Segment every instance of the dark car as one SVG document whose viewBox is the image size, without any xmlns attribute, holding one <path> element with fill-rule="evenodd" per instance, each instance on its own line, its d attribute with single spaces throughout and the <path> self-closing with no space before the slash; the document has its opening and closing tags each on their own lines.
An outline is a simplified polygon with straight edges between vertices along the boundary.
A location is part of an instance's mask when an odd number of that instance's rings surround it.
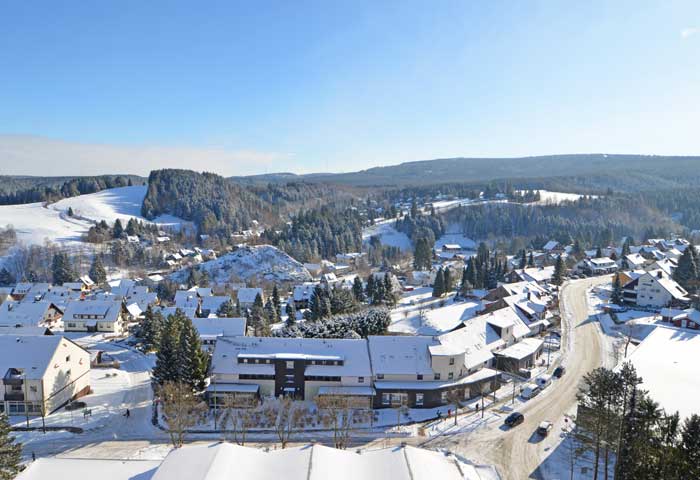
<svg viewBox="0 0 700 480">
<path fill-rule="evenodd" d="M 514 412 L 507 417 L 504 422 L 505 425 L 512 428 L 518 425 L 524 421 L 524 415 L 518 412 Z"/>
<path fill-rule="evenodd" d="M 560 378 L 565 374 L 566 370 L 564 366 L 559 366 L 553 371 L 552 375 L 556 378 Z"/>
</svg>

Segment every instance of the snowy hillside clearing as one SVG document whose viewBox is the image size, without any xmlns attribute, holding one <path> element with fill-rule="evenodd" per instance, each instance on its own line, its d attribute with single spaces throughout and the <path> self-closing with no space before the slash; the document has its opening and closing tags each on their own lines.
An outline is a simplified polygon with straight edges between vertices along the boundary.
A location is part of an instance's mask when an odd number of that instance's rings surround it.
<svg viewBox="0 0 700 480">
<path fill-rule="evenodd" d="M 404 251 L 412 251 L 412 246 L 409 237 L 405 234 L 396 230 L 393 226 L 394 221 L 392 220 L 388 222 L 379 223 L 364 229 L 362 234 L 363 242 L 368 243 L 370 238 L 379 234 L 382 245 L 397 247 Z"/>
<path fill-rule="evenodd" d="M 124 224 L 131 218 L 148 222 L 140 213 L 141 203 L 146 193 L 146 186 L 131 186 L 104 190 L 97 193 L 83 195 L 61 200 L 53 204 L 33 203 L 29 204 L 0 206 L 0 226 L 12 225 L 17 233 L 18 242 L 26 244 L 43 244 L 47 240 L 57 243 L 69 243 L 80 242 L 81 238 L 94 223 L 104 220 L 111 225 L 119 218 Z M 167 227 L 176 228 L 185 223 L 180 219 L 170 216 L 160 216 L 153 223 Z M 67 216 L 69 207 L 74 211 L 74 217 Z"/>
<path fill-rule="evenodd" d="M 306 268 L 300 263 L 284 252 L 271 245 L 262 245 L 240 248 L 234 252 L 226 254 L 216 259 L 201 263 L 198 267 L 200 272 L 208 272 L 211 282 L 217 284 L 223 284 L 254 279 L 261 281 L 283 282 L 288 281 L 298 282 L 311 281 L 312 277 Z M 175 282 L 185 282 L 189 274 L 186 268 L 170 275 Z"/>
</svg>

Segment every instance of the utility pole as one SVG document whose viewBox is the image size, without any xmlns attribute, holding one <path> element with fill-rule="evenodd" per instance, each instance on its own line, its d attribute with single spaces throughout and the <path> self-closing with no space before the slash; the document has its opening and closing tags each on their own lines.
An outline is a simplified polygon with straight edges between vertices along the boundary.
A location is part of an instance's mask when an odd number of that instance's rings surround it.
<svg viewBox="0 0 700 480">
<path fill-rule="evenodd" d="M 26 425 L 28 429 L 29 427 L 29 413 L 27 399 L 28 401 L 27 381 L 26 372 L 27 371 L 23 372 L 24 395 L 24 407 L 26 419 Z"/>
</svg>

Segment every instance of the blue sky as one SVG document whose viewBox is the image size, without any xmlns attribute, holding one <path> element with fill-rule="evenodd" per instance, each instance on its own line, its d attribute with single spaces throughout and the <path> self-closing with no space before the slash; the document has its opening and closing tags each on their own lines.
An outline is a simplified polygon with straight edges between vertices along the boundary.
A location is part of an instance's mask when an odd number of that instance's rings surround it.
<svg viewBox="0 0 700 480">
<path fill-rule="evenodd" d="M 152 168 L 171 166 L 214 171 L 227 175 L 273 172 L 347 171 L 414 160 L 456 156 L 511 156 L 589 152 L 667 154 L 700 154 L 700 1 L 510 1 L 500 1 L 206 2 L 149 1 L 59 2 L 25 1 L 0 4 L 0 163 L 3 173 L 42 174 L 146 173 Z"/>
</svg>

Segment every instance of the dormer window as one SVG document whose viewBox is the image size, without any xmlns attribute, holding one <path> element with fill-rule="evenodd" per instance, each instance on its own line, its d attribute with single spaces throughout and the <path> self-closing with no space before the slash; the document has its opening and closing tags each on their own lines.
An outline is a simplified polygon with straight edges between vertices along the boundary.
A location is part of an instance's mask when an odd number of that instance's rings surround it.
<svg viewBox="0 0 700 480">
<path fill-rule="evenodd" d="M 451 357 L 449 361 L 449 365 L 454 365 L 455 363 L 455 361 L 453 357 Z"/>
</svg>

